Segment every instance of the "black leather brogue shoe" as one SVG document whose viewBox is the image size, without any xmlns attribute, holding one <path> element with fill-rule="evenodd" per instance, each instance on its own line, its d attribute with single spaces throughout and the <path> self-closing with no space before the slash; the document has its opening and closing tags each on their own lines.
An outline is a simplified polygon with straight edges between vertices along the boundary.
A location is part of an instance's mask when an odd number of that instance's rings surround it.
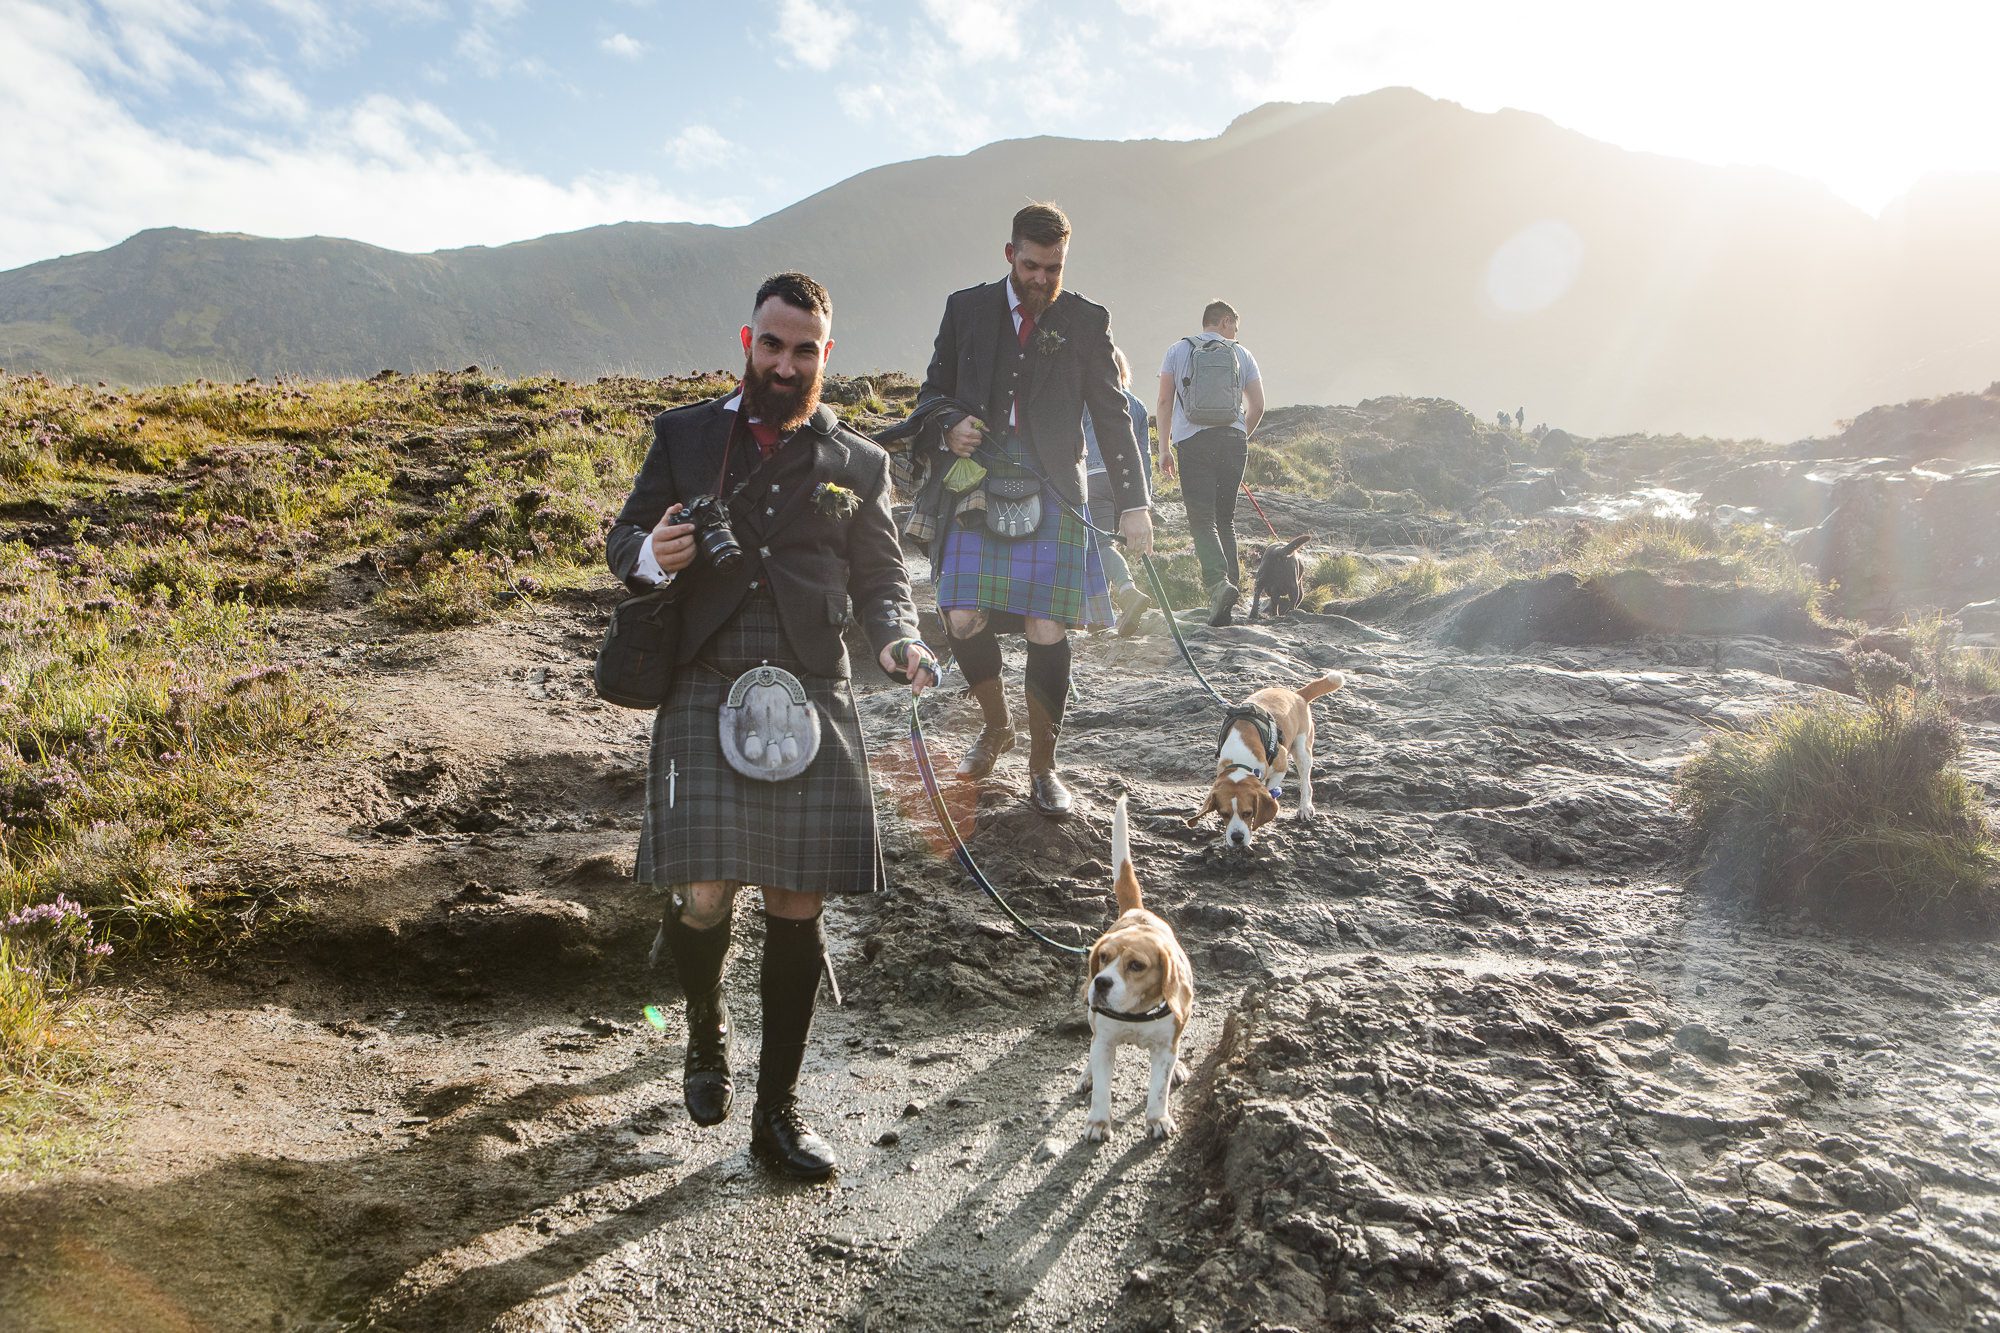
<svg viewBox="0 0 2000 1333">
<path fill-rule="evenodd" d="M 989 776 L 1000 756 L 1016 747 L 1016 735 L 1014 731 L 985 728 L 961 760 L 957 769 L 957 775 L 960 780 L 975 781 Z"/>
<path fill-rule="evenodd" d="M 794 1099 L 755 1106 L 752 1115 L 751 1151 L 789 1176 L 807 1180 L 825 1180 L 835 1171 L 837 1162 L 830 1145 L 805 1121 Z"/>
<path fill-rule="evenodd" d="M 1067 817 L 1073 809 L 1073 796 L 1055 772 L 1052 770 L 1030 774 L 1030 803 L 1036 811 L 1049 818 L 1059 819 Z"/>
</svg>

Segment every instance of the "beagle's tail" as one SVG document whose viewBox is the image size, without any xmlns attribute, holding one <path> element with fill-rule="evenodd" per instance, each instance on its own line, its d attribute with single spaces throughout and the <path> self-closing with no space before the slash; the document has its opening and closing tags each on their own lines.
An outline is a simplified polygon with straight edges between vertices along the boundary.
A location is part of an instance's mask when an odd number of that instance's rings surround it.
<svg viewBox="0 0 2000 1333">
<path fill-rule="evenodd" d="M 1335 692 L 1345 685 L 1345 677 L 1339 673 L 1330 671 L 1320 678 L 1306 685 L 1299 690 L 1300 697 L 1308 703 L 1322 696 Z"/>
<path fill-rule="evenodd" d="M 1122 794 L 1115 804 L 1112 827 L 1112 850 L 1114 887 L 1119 914 L 1143 907 L 1140 888 L 1131 857 L 1128 827 L 1127 798 Z"/>
<path fill-rule="evenodd" d="M 1312 538 L 1313 534 L 1307 533 L 1296 538 L 1279 548 L 1286 555 L 1296 555 Z"/>
</svg>

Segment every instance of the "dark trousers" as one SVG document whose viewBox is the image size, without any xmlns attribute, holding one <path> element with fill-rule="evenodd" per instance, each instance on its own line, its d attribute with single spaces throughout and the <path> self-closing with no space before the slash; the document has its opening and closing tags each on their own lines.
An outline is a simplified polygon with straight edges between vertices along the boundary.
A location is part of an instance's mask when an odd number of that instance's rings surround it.
<svg viewBox="0 0 2000 1333">
<path fill-rule="evenodd" d="M 1241 587 L 1241 576 L 1233 526 L 1235 507 L 1247 460 L 1247 437 L 1235 427 L 1210 427 L 1175 444 L 1186 511 L 1205 589 L 1213 590 L 1222 581 Z"/>
</svg>

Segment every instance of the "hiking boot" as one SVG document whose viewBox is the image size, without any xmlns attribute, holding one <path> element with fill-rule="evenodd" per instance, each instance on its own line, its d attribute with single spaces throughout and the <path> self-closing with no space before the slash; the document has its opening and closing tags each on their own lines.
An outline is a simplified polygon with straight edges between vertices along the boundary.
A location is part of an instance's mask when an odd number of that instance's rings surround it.
<svg viewBox="0 0 2000 1333">
<path fill-rule="evenodd" d="M 989 776 L 1000 756 L 1016 747 L 1016 733 L 1010 729 L 997 731 L 990 727 L 983 730 L 957 766 L 957 777 L 964 781 L 976 781 Z"/>
<path fill-rule="evenodd" d="M 1211 611 L 1210 626 L 1217 627 L 1227 626 L 1233 623 L 1233 610 L 1239 595 L 1239 590 L 1236 585 L 1225 580 L 1216 585 L 1211 598 Z"/>
<path fill-rule="evenodd" d="M 729 1012 L 719 987 L 705 997 L 689 996 L 687 1007 L 688 1037 L 684 1062 L 683 1093 L 688 1115 L 697 1125 L 708 1126 L 719 1123 L 728 1117 L 734 1096 L 729 1061 L 733 1044 Z"/>
<path fill-rule="evenodd" d="M 763 1158 L 787 1175 L 800 1179 L 817 1181 L 827 1179 L 836 1169 L 837 1161 L 829 1144 L 812 1129 L 800 1112 L 794 1099 L 759 1104 L 753 1110 L 751 1120 L 751 1147 L 753 1154 Z"/>
<path fill-rule="evenodd" d="M 1030 773 L 1030 801 L 1033 808 L 1039 813 L 1049 818 L 1058 819 L 1066 818 L 1073 810 L 1073 797 L 1054 770 Z"/>
<path fill-rule="evenodd" d="M 1134 584 L 1128 584 L 1113 595 L 1113 603 L 1119 609 L 1114 631 L 1120 637 L 1129 637 L 1136 632 L 1152 600 Z"/>
</svg>

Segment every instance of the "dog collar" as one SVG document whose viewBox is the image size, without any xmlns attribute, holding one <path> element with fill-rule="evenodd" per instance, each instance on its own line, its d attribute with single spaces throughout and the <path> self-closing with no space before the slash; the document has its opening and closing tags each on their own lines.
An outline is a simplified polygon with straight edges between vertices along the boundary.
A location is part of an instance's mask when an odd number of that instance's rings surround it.
<svg viewBox="0 0 2000 1333">
<path fill-rule="evenodd" d="M 1142 1014 L 1135 1014 L 1106 1008 L 1093 1003 L 1089 1007 L 1092 1012 L 1114 1020 L 1133 1023 L 1142 1023 L 1156 1021 L 1169 1015 L 1171 1011 L 1169 1004 L 1163 1001 L 1160 1005 Z"/>
</svg>

